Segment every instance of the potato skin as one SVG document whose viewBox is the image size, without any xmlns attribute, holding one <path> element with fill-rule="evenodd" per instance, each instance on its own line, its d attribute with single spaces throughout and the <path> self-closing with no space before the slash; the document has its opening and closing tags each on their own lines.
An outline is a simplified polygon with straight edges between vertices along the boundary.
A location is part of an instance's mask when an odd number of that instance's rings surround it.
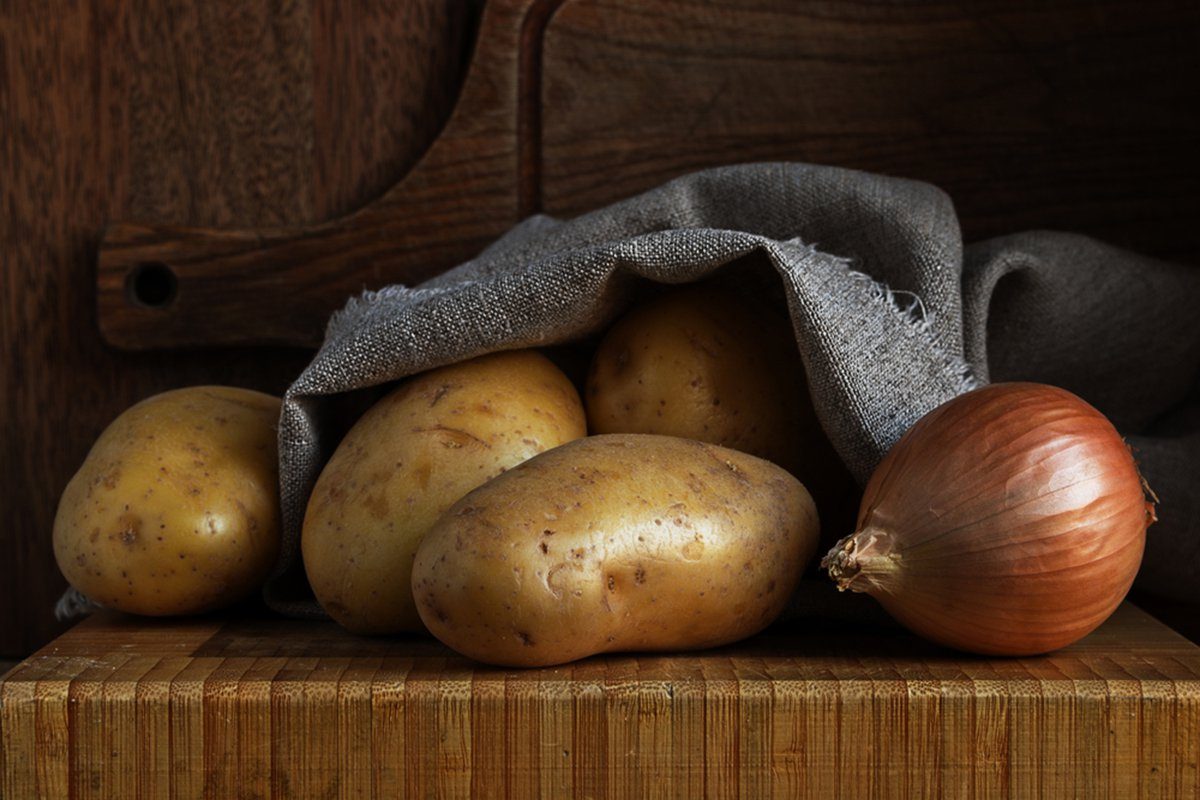
<svg viewBox="0 0 1200 800">
<path fill-rule="evenodd" d="M 756 309 L 729 291 L 703 282 L 672 290 L 627 313 L 613 325 L 599 345 L 589 371 L 585 398 L 591 433 L 653 433 L 699 440 L 757 455 L 799 474 L 810 449 L 824 439 L 807 394 L 803 365 L 786 319 L 765 309 Z"/>
<path fill-rule="evenodd" d="M 482 662 L 521 667 L 553 665 L 608 651 L 655 651 L 706 648 L 738 640 L 760 631 L 782 611 L 819 539 L 816 509 L 806 489 L 786 471 L 761 459 L 710 444 L 664 436 L 626 434 L 588 437 L 540 455 L 469 493 L 436 522 L 418 549 L 413 569 L 413 592 L 422 618 L 432 633 L 453 649 Z"/>
<path fill-rule="evenodd" d="M 412 558 L 423 535 L 444 510 L 478 485 L 539 453 L 586 434 L 583 406 L 573 385 L 546 357 L 530 349 L 489 355 L 424 373 L 406 382 L 372 407 L 349 431 L 318 478 L 307 507 L 301 541 L 305 569 L 317 599 L 332 618 L 353 632 L 374 634 L 424 631 L 411 594 Z"/>
<path fill-rule="evenodd" d="M 53 541 L 58 567 L 73 586 L 99 604 L 129 612 L 153 616 L 198 613 L 227 605 L 259 589 L 273 565 L 280 547 L 277 433 L 280 399 L 254 391 L 224 386 L 199 386 L 164 392 L 126 409 L 101 435 L 62 495 L 54 524 Z"/>
<path fill-rule="evenodd" d="M 706 282 L 675 288 L 627 313 L 610 329 L 598 347 L 591 364 L 585 392 L 589 428 L 592 434 L 619 433 L 664 434 L 708 442 L 762 457 L 787 469 L 805 485 L 818 505 L 823 527 L 832 532 L 849 530 L 854 524 L 860 492 L 821 428 L 810 398 L 803 364 L 788 319 L 775 308 L 746 298 L 727 284 Z"/>
</svg>

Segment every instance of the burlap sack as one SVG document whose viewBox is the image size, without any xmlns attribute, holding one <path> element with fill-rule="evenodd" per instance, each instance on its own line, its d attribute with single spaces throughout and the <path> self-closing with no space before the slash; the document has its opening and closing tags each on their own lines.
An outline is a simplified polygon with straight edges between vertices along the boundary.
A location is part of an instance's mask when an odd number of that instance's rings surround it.
<svg viewBox="0 0 1200 800">
<path fill-rule="evenodd" d="M 799 164 L 754 164 L 703 171 L 568 222 L 542 217 L 529 218 L 474 259 L 416 288 L 396 286 L 353 300 L 330 321 L 324 346 L 287 392 L 279 431 L 285 546 L 265 596 L 274 609 L 297 616 L 321 615 L 303 580 L 298 541 L 307 495 L 343 429 L 330 422 L 337 396 L 492 351 L 568 342 L 602 329 L 649 283 L 693 282 L 755 252 L 772 266 L 782 286 L 819 417 L 839 455 L 861 482 L 914 421 L 952 396 L 988 381 L 1035 380 L 1070 388 L 1105 412 L 1136 447 L 1144 472 L 1162 499 L 1159 524 L 1152 528 L 1141 580 L 1162 593 L 1200 602 L 1200 270 L 1151 259 L 1067 233 L 1030 232 L 963 247 L 951 199 L 931 185 L 848 170 Z"/>
</svg>

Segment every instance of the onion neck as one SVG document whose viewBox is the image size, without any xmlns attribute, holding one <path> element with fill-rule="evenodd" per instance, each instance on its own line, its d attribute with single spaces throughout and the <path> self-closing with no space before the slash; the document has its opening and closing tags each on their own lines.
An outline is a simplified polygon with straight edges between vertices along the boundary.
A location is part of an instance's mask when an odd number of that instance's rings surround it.
<svg viewBox="0 0 1200 800">
<path fill-rule="evenodd" d="M 886 590 L 889 577 L 898 569 L 898 556 L 894 551 L 894 537 L 883 529 L 868 526 L 840 540 L 821 561 L 821 568 L 826 569 L 840 591 L 875 593 Z"/>
</svg>

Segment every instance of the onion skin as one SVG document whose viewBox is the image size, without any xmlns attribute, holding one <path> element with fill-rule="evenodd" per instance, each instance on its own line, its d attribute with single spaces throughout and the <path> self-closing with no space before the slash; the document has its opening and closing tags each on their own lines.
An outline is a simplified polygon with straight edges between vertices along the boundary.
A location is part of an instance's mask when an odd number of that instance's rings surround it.
<svg viewBox="0 0 1200 800">
<path fill-rule="evenodd" d="M 1141 564 L 1147 526 L 1156 519 L 1133 456 L 1112 424 L 1096 409 L 1064 389 L 1033 383 L 993 384 L 955 398 L 926 415 L 892 448 L 870 479 L 861 504 L 856 532 L 840 541 L 821 562 L 841 589 L 872 594 L 896 620 L 917 634 L 939 644 L 979 654 L 1016 656 L 1041 654 L 1069 645 L 1096 629 L 1123 601 Z"/>
</svg>

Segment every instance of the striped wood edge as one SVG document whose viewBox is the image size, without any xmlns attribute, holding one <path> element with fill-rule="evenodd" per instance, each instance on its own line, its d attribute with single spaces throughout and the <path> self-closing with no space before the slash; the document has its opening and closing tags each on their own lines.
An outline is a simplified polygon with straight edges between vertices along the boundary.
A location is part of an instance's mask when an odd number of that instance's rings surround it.
<svg viewBox="0 0 1200 800">
<path fill-rule="evenodd" d="M 898 630 L 801 621 L 778 627 L 739 645 L 697 654 L 603 656 L 555 669 L 501 670 L 462 659 L 430 639 L 358 639 L 327 623 L 258 618 L 149 621 L 105 613 L 89 619 L 21 664 L 0 683 L 3 797 L 231 798 L 236 797 L 525 797 L 1098 798 L 1200 797 L 1200 649 L 1128 603 L 1092 637 L 1048 657 L 1005 660 L 966 657 L 924 644 Z"/>
</svg>

